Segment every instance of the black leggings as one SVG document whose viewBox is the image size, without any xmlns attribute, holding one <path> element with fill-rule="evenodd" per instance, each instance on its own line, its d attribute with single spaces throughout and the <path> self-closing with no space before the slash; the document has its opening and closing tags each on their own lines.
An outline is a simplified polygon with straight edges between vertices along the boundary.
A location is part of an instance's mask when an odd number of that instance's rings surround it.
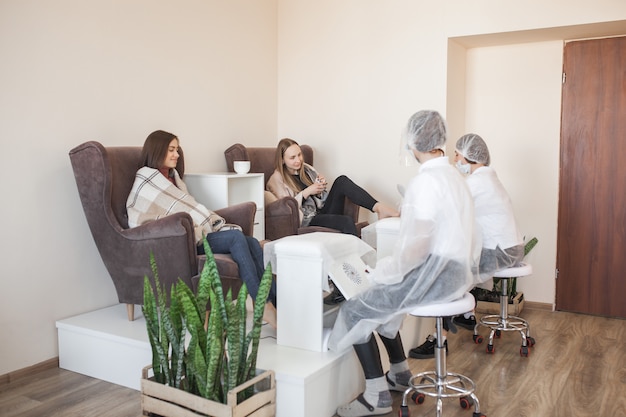
<svg viewBox="0 0 626 417">
<path fill-rule="evenodd" d="M 384 376 L 378 345 L 373 334 L 368 341 L 362 344 L 354 345 L 355 351 L 363 369 L 364 373 L 366 379 L 372 379 Z M 379 335 L 380 338 L 388 353 L 390 363 L 393 364 L 403 362 L 406 358 L 399 332 L 394 338 L 390 339 Z"/>
<path fill-rule="evenodd" d="M 311 220 L 310 225 L 328 227 L 339 230 L 343 233 L 357 235 L 356 227 L 353 220 L 350 216 L 344 215 L 344 205 L 346 197 L 356 204 L 372 211 L 374 206 L 377 202 L 370 194 L 351 180 L 346 175 L 340 175 L 334 182 L 329 192 L 323 207 L 317 215 Z"/>
</svg>

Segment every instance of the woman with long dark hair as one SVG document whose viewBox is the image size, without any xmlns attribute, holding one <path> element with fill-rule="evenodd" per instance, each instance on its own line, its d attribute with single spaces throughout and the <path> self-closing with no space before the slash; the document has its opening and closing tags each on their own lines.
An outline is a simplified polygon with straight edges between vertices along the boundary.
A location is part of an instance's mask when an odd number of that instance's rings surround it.
<svg viewBox="0 0 626 417">
<path fill-rule="evenodd" d="M 146 138 L 142 151 L 142 159 L 144 166 L 137 171 L 135 180 L 127 201 L 128 223 L 131 228 L 177 212 L 188 212 L 193 220 L 198 254 L 204 254 L 203 240 L 205 236 L 213 253 L 222 254 L 230 254 L 239 267 L 239 274 L 252 298 L 256 299 L 260 283 L 264 270 L 262 249 L 257 239 L 243 234 L 240 227 L 226 223 L 223 218 L 196 201 L 189 193 L 177 169 L 182 160 L 179 160 L 179 139 L 171 133 L 157 129 Z M 276 288 L 273 282 L 266 308 L 266 321 L 275 327 Z"/>
</svg>

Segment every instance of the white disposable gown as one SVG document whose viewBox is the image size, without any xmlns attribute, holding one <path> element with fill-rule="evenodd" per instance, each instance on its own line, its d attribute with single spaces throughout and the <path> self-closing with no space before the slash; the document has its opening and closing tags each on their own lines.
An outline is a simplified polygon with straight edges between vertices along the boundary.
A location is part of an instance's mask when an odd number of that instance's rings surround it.
<svg viewBox="0 0 626 417">
<path fill-rule="evenodd" d="M 524 255 L 524 249 L 523 238 L 519 232 L 516 221 L 511 200 L 506 190 L 498 178 L 495 170 L 488 166 L 484 166 L 475 170 L 466 180 L 474 201 L 476 221 L 481 230 L 482 236 L 482 252 L 478 272 L 475 278 L 477 283 L 481 283 L 491 278 L 494 272 L 513 266 L 521 261 Z"/>
<path fill-rule="evenodd" d="M 366 342 L 374 330 L 388 338 L 395 337 L 406 314 L 416 306 L 430 303 L 450 301 L 460 297 L 472 287 L 473 281 L 471 267 L 480 255 L 480 242 L 475 236 L 473 202 L 465 180 L 449 162 L 446 156 L 430 160 L 421 165 L 417 174 L 408 184 L 401 210 L 401 225 L 398 240 L 392 255 L 379 260 L 371 278 L 376 284 L 357 296 L 343 303 L 340 310 L 329 340 L 329 347 L 334 350 L 343 350 L 353 345 Z"/>
</svg>

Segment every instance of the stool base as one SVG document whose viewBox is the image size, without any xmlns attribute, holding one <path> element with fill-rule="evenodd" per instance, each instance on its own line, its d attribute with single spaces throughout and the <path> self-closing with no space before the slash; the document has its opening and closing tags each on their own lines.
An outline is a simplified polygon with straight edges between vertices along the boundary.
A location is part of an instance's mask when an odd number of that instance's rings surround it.
<svg viewBox="0 0 626 417">
<path fill-rule="evenodd" d="M 475 343 L 479 344 L 483 342 L 483 337 L 479 335 L 479 327 L 483 326 L 490 329 L 489 340 L 486 351 L 489 353 L 495 353 L 495 348 L 493 342 L 494 338 L 501 338 L 501 332 L 516 331 L 520 333 L 522 340 L 522 344 L 520 348 L 520 355 L 526 357 L 530 354 L 529 348 L 535 346 L 535 340 L 530 335 L 530 327 L 527 321 L 520 317 L 514 316 L 508 314 L 508 278 L 502 278 L 502 292 L 500 295 L 500 315 L 487 315 L 482 317 L 477 323 L 474 329 L 473 339 Z"/>
<path fill-rule="evenodd" d="M 443 407 L 442 400 L 446 398 L 459 398 L 461 407 L 466 409 L 474 405 L 473 417 L 485 417 L 480 411 L 479 401 L 474 392 L 476 388 L 475 383 L 469 378 L 460 374 L 449 372 L 444 377 L 438 377 L 437 371 L 428 371 L 414 375 L 409 382 L 409 388 L 404 392 L 399 417 L 409 417 L 408 404 L 409 395 L 415 403 L 420 404 L 424 402 L 426 396 L 437 398 L 437 417 L 441 417 Z"/>
<path fill-rule="evenodd" d="M 443 404 L 442 400 L 448 398 L 459 398 L 461 408 L 467 409 L 474 405 L 474 410 L 473 417 L 485 417 L 480 411 L 480 403 L 475 393 L 476 387 L 475 383 L 468 377 L 460 374 L 447 371 L 446 356 L 446 349 L 442 341 L 443 317 L 436 317 L 436 330 L 437 344 L 435 347 L 435 370 L 418 373 L 410 378 L 409 383 L 409 387 L 403 394 L 402 402 L 399 414 L 400 417 L 410 417 L 408 405 L 409 396 L 415 403 L 420 404 L 424 402 L 426 396 L 437 398 L 437 417 L 441 417 L 442 413 Z"/>
</svg>

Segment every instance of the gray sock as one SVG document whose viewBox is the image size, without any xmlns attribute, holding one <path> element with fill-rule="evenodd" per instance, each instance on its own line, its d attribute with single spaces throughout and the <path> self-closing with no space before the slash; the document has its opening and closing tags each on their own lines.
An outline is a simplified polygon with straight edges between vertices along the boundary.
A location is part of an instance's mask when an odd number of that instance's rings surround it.
<svg viewBox="0 0 626 417">
<path fill-rule="evenodd" d="M 404 361 L 390 365 L 389 377 L 398 384 L 408 386 L 408 382 L 412 375 L 409 368 L 407 360 Z"/>
<path fill-rule="evenodd" d="M 379 408 L 388 407 L 392 406 L 392 399 L 388 387 L 385 376 L 372 379 L 366 379 L 365 390 L 363 396 L 368 403 Z"/>
</svg>

